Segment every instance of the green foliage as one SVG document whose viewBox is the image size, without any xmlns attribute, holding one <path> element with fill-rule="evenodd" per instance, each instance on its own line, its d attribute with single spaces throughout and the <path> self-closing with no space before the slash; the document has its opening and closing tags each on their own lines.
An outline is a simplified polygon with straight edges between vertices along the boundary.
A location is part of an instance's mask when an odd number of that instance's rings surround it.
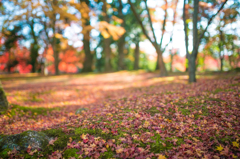
<svg viewBox="0 0 240 159">
<path fill-rule="evenodd" d="M 155 134 L 152 138 L 152 139 L 157 142 L 151 143 L 147 143 L 150 144 L 151 148 L 151 151 L 156 153 L 165 151 L 166 150 L 173 149 L 171 148 L 176 147 L 184 143 L 183 139 L 181 138 L 165 138 L 163 141 L 162 138 L 159 134 Z M 173 143 L 173 139 L 176 139 L 177 140 L 176 144 Z"/>
<path fill-rule="evenodd" d="M 68 158 L 73 157 L 78 158 L 79 155 L 75 153 L 79 152 L 78 151 L 77 149 L 68 149 L 64 151 L 63 157 Z"/>
<path fill-rule="evenodd" d="M 31 116 L 43 115 L 47 115 L 49 111 L 50 112 L 54 110 L 59 110 L 59 108 L 46 108 L 36 107 L 38 108 L 32 107 L 26 107 L 13 104 L 11 108 L 11 109 L 8 110 L 1 113 L 1 114 L 5 114 L 9 116 L 10 117 L 18 115 L 23 116 L 27 114 Z"/>
<path fill-rule="evenodd" d="M 146 112 L 151 114 L 153 116 L 158 113 L 159 113 L 159 109 L 158 111 L 157 107 L 151 107 L 150 109 L 146 110 Z"/>
<path fill-rule="evenodd" d="M 4 149 L 4 150 L 0 152 L 0 155 L 3 159 L 8 158 L 8 152 L 10 152 L 12 150 L 8 148 L 6 149 Z"/>
</svg>

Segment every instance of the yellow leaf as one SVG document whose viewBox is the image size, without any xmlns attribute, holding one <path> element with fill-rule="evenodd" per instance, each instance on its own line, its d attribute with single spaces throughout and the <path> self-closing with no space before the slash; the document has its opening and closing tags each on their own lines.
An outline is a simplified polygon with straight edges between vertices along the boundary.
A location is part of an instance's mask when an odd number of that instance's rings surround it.
<svg viewBox="0 0 240 159">
<path fill-rule="evenodd" d="M 233 154 L 232 156 L 233 158 L 237 158 L 238 157 Z"/>
<path fill-rule="evenodd" d="M 218 146 L 217 145 L 216 150 L 221 151 L 223 150 L 223 148 L 220 144 L 220 146 Z"/>
<path fill-rule="evenodd" d="M 72 138 L 70 136 L 69 141 L 70 144 L 72 142 Z"/>
<path fill-rule="evenodd" d="M 231 143 L 234 145 L 232 146 L 239 148 L 239 143 L 235 141 Z"/>
<path fill-rule="evenodd" d="M 143 127 L 146 128 L 151 124 L 147 121 L 145 121 Z"/>
<path fill-rule="evenodd" d="M 82 134 L 81 138 L 83 139 L 87 139 L 87 135 L 83 134 Z"/>
<path fill-rule="evenodd" d="M 56 32 L 55 37 L 60 39 L 61 37 L 62 39 L 62 35 L 58 33 L 57 34 Z"/>
<path fill-rule="evenodd" d="M 116 153 L 122 153 L 123 152 L 123 148 L 118 148 L 120 149 L 116 149 Z"/>
<path fill-rule="evenodd" d="M 166 159 L 166 157 L 165 156 L 160 154 L 158 157 L 158 159 Z"/>
</svg>

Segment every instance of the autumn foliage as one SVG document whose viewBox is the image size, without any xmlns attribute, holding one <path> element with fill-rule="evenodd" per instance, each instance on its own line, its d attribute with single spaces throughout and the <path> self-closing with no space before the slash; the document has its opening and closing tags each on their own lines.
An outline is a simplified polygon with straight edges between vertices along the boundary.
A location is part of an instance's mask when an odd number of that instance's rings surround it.
<svg viewBox="0 0 240 159">
<path fill-rule="evenodd" d="M 8 72 L 7 71 L 9 68 L 10 72 L 17 72 L 21 74 L 26 73 L 30 73 L 32 68 L 32 66 L 28 63 L 30 58 L 30 54 L 29 50 L 25 47 L 20 47 L 18 43 L 17 43 L 15 47 L 10 49 L 8 52 L 4 52 L 3 55 L 0 56 L 0 71 Z"/>
<path fill-rule="evenodd" d="M 148 73 L 142 73 L 134 74 L 126 72 L 81 77 L 73 76 L 74 77 L 62 76 L 32 81 L 19 80 L 3 81 L 4 88 L 9 95 L 8 98 L 9 102 L 15 106 L 5 114 L 0 116 L 0 133 L 7 134 L 15 134 L 30 130 L 42 131 L 52 136 L 48 146 L 42 151 L 29 148 L 26 152 L 17 152 L 15 149 L 8 153 L 11 156 L 19 156 L 20 154 L 45 157 L 49 158 L 64 157 L 77 157 L 108 158 L 112 157 L 119 158 L 163 158 L 218 158 L 222 157 L 229 158 L 240 158 L 240 143 L 240 129 L 239 125 L 240 119 L 240 113 L 239 104 L 240 99 L 238 91 L 239 83 L 239 77 L 229 74 L 225 74 L 221 76 L 204 76 L 200 78 L 198 84 L 186 84 L 187 76 L 181 76 L 161 78 L 156 78 L 156 74 Z M 81 114 L 74 114 L 80 108 L 84 108 Z M 71 150 L 71 155 L 67 156 Z"/>
</svg>

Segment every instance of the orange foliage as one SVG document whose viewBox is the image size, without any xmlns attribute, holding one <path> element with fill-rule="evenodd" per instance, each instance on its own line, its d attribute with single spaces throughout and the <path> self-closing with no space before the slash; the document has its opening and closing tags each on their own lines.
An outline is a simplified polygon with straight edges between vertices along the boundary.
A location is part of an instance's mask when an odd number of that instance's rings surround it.
<svg viewBox="0 0 240 159">
<path fill-rule="evenodd" d="M 79 68 L 81 69 L 83 67 L 81 59 L 84 59 L 81 56 L 77 55 L 77 54 L 76 50 L 70 49 L 62 52 L 60 52 L 59 57 L 60 61 L 58 66 L 60 71 L 66 73 L 77 73 Z M 53 74 L 55 73 L 54 62 L 54 55 L 52 47 L 49 47 L 47 51 L 46 52 L 45 58 L 49 64 L 47 67 L 48 71 Z"/>
<path fill-rule="evenodd" d="M 30 73 L 32 68 L 32 65 L 28 64 L 28 62 L 30 59 L 30 54 L 29 50 L 25 47 L 20 47 L 18 43 L 15 44 L 17 45 L 13 48 L 11 48 L 9 52 L 4 52 L 2 56 L 0 56 L 0 71 L 2 72 L 7 71 L 7 67 L 10 67 L 10 72 L 18 72 L 21 74 L 26 73 Z M 12 64 L 15 63 L 17 64 Z"/>
</svg>

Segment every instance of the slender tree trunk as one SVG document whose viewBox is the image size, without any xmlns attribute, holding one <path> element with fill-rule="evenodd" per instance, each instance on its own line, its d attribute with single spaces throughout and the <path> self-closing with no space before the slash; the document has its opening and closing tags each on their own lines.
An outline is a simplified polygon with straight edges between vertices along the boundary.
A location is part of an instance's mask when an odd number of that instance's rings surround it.
<svg viewBox="0 0 240 159">
<path fill-rule="evenodd" d="M 159 70 L 159 54 L 157 52 L 157 57 L 156 66 L 155 70 Z"/>
<path fill-rule="evenodd" d="M 92 70 L 93 58 L 93 54 L 91 54 L 90 46 L 90 42 L 89 39 L 84 39 L 83 42 L 84 46 L 85 58 L 83 65 L 83 69 L 82 72 L 91 72 Z"/>
<path fill-rule="evenodd" d="M 195 82 L 196 82 L 196 61 L 194 56 L 192 54 L 194 53 L 190 54 L 189 55 L 189 60 L 188 58 L 189 64 L 189 69 L 188 67 L 189 75 L 189 81 L 190 83 Z"/>
<path fill-rule="evenodd" d="M 36 66 L 37 62 L 38 52 L 39 48 L 37 43 L 35 41 L 31 46 L 30 53 L 31 61 L 30 62 L 32 66 L 32 71 L 33 73 L 36 72 Z"/>
<path fill-rule="evenodd" d="M 183 18 L 184 26 L 185 40 L 185 44 L 186 54 L 186 58 L 187 60 L 189 55 L 188 44 L 188 23 L 186 21 L 186 0 L 184 0 L 183 9 Z M 188 70 L 188 64 L 186 67 L 186 73 Z"/>
<path fill-rule="evenodd" d="M 111 42 L 111 38 L 107 38 L 103 40 L 104 42 L 104 46 L 105 62 L 105 70 L 106 72 L 110 72 L 112 71 L 111 64 L 111 50 L 110 46 Z M 107 13 L 107 4 L 106 0 L 103 0 L 103 9 L 102 7 L 104 14 L 105 12 L 104 19 L 105 21 L 109 23 L 109 21 L 110 21 L 108 16 Z"/>
<path fill-rule="evenodd" d="M 220 69 L 222 73 L 223 70 L 223 57 L 221 57 L 220 60 L 220 66 L 221 64 Z"/>
<path fill-rule="evenodd" d="M 223 69 L 223 53 L 222 55 L 223 49 L 223 34 L 221 28 L 219 28 L 220 38 L 219 47 L 219 51 L 220 65 L 220 70 L 222 73 Z"/>
<path fill-rule="evenodd" d="M 170 59 L 171 57 L 170 66 L 170 72 L 173 72 L 173 65 L 172 67 L 173 61 L 173 54 L 170 49 Z"/>
<path fill-rule="evenodd" d="M 57 46 L 57 38 L 55 37 L 56 33 L 56 25 L 55 27 L 56 23 L 56 14 L 54 14 L 52 21 L 53 37 L 52 45 L 54 56 L 54 61 L 55 75 L 59 75 L 59 67 L 58 69 L 59 61 L 59 54 Z M 58 2 L 56 1 L 58 0 L 53 0 L 53 5 L 54 5 L 56 6 Z"/>
<path fill-rule="evenodd" d="M 31 44 L 30 54 L 31 60 L 30 62 L 32 66 L 32 72 L 36 72 L 36 66 L 38 54 L 39 46 L 38 48 L 37 36 L 35 35 L 34 28 L 34 21 L 33 19 L 30 23 L 31 33 L 34 41 L 32 45 Z"/>
<path fill-rule="evenodd" d="M 199 44 L 198 43 L 198 30 L 197 26 L 198 18 L 199 0 L 194 0 L 194 4 L 193 21 L 193 50 L 191 54 L 189 54 L 189 81 L 190 83 L 195 82 L 196 82 L 196 59 L 198 51 Z"/>
<path fill-rule="evenodd" d="M 105 71 L 107 72 L 111 72 L 112 68 L 111 67 L 111 47 L 110 49 L 111 40 L 109 37 L 108 39 L 104 39 L 104 46 L 105 60 Z"/>
<path fill-rule="evenodd" d="M 138 70 L 139 68 L 139 63 L 140 49 L 139 42 L 138 40 L 135 44 L 136 46 L 134 56 L 135 57 L 134 64 L 134 70 Z"/>
<path fill-rule="evenodd" d="M 163 77 L 168 75 L 165 65 L 163 59 L 162 55 L 162 51 L 161 50 L 157 44 L 154 45 L 158 55 L 159 64 L 160 72 L 160 76 Z"/>
<path fill-rule="evenodd" d="M 118 70 L 122 70 L 125 69 L 124 64 L 124 53 L 125 39 L 125 35 L 124 33 L 120 39 L 119 38 L 118 45 Z M 126 27 L 125 26 L 124 16 L 122 12 L 123 7 L 122 0 L 118 0 L 119 4 L 118 12 L 119 14 L 119 19 L 120 17 L 123 21 L 121 25 L 122 27 Z"/>
<path fill-rule="evenodd" d="M 93 59 L 93 54 L 91 53 L 90 46 L 90 31 L 92 30 L 87 30 L 85 34 L 82 36 L 84 36 L 83 39 L 84 48 L 85 58 L 83 65 L 83 69 L 82 72 L 90 72 L 92 71 Z M 90 21 L 89 17 L 85 19 L 84 20 L 86 21 L 84 25 L 85 26 L 90 26 Z M 89 0 L 83 0 L 83 2 L 85 2 L 89 7 Z M 81 4 L 81 1 L 80 2 Z M 84 30 L 84 27 L 83 28 Z"/>
</svg>

